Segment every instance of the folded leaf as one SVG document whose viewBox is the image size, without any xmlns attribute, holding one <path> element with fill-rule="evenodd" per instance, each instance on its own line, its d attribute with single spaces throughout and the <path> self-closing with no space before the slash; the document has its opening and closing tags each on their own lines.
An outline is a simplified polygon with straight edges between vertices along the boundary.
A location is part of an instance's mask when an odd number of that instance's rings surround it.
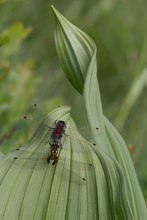
<svg viewBox="0 0 147 220">
<path fill-rule="evenodd" d="M 75 88 L 81 93 L 82 93 L 83 89 L 83 85 L 87 70 L 88 66 L 90 62 L 96 47 L 95 44 L 89 36 L 72 24 L 59 13 L 61 12 L 58 11 L 52 6 L 53 11 L 55 15 L 55 19 L 56 23 L 55 28 L 55 39 L 58 56 L 62 67 L 67 77 Z"/>
<path fill-rule="evenodd" d="M 123 202 L 128 203 L 126 199 L 126 193 L 124 185 L 124 178 L 119 164 L 105 154 L 101 154 L 96 148 L 88 142 L 79 134 L 75 125 L 71 118 L 69 116 L 69 108 L 65 107 L 61 107 L 51 112 L 41 123 L 37 130 L 29 142 L 21 149 L 17 155 L 17 160 L 15 156 L 16 151 L 5 156 L 0 162 L 0 218 L 4 220 L 8 219 L 15 220 L 33 219 L 38 220 L 48 220 L 52 219 L 57 220 L 93 219 L 133 219 L 129 206 L 124 206 Z M 49 133 L 44 124 L 53 127 L 57 118 L 65 121 L 67 126 L 68 136 L 65 132 L 65 136 L 62 142 L 62 149 L 60 150 L 59 161 L 60 163 L 60 157 L 64 159 L 61 165 L 58 161 L 56 165 L 52 165 L 52 163 L 47 163 L 47 158 L 50 152 L 50 147 L 48 143 L 44 144 L 48 137 Z M 22 164 L 18 162 L 22 160 Z M 41 156 L 46 155 L 46 157 Z"/>
<path fill-rule="evenodd" d="M 63 69 L 68 78 L 75 79 L 73 84 L 72 79 L 71 82 L 80 93 L 84 90 L 83 96 L 84 98 L 86 114 L 93 139 L 97 145 L 95 149 L 96 154 L 101 153 L 102 157 L 105 157 L 105 154 L 110 156 L 109 159 L 115 161 L 115 169 L 119 164 L 120 171 L 117 175 L 118 178 L 116 182 L 114 173 L 116 174 L 113 169 L 112 169 L 107 172 L 108 161 L 103 163 L 106 178 L 108 182 L 107 189 L 111 198 L 107 199 L 104 194 L 105 200 L 103 204 L 106 208 L 106 211 L 101 219 L 111 219 L 132 219 L 139 220 L 137 219 L 145 220 L 147 217 L 147 210 L 145 204 L 138 182 L 134 168 L 125 143 L 111 123 L 104 117 L 102 107 L 97 78 L 97 70 L 96 47 L 91 39 L 85 35 L 90 40 L 86 42 L 84 38 L 80 37 L 81 31 L 70 23 L 54 8 L 53 9 L 56 21 L 56 45 L 60 61 L 62 62 Z M 115 204 L 114 198 L 118 198 L 117 209 Z M 108 208 L 106 200 L 112 199 Z M 117 190 L 117 184 L 120 184 L 119 193 Z M 93 48 L 89 54 L 89 48 Z M 99 206 L 97 212 L 101 211 Z M 97 194 L 98 198 L 101 195 Z M 76 80 L 81 78 L 83 80 Z M 89 56 L 89 59 L 85 58 Z M 111 164 L 109 168 L 110 170 Z"/>
</svg>

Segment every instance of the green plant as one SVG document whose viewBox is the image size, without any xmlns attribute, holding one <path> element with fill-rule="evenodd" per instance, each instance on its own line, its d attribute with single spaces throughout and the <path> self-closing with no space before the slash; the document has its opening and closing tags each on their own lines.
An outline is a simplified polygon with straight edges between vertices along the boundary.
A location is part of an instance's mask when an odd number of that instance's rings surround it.
<svg viewBox="0 0 147 220">
<path fill-rule="evenodd" d="M 0 217 L 3 219 L 40 219 L 68 219 L 72 220 L 79 219 L 102 219 L 145 220 L 147 216 L 147 212 L 145 204 L 138 182 L 133 165 L 125 144 L 123 140 L 116 130 L 103 113 L 97 78 L 97 62 L 96 57 L 97 53 L 95 44 L 91 38 L 68 21 L 52 6 L 55 17 L 56 25 L 55 38 L 58 55 L 62 66 L 68 78 L 72 84 L 83 96 L 87 119 L 95 145 L 94 146 L 80 136 L 70 116 L 70 107 L 60 107 L 54 110 L 44 119 L 31 139 L 23 150 L 29 149 L 29 152 L 24 151 L 20 152 L 24 158 L 40 152 L 48 154 L 48 146 L 44 146 L 44 142 L 48 137 L 48 132 L 44 127 L 44 123 L 52 127 L 55 121 L 59 118 L 66 121 L 68 129 L 68 135 L 63 143 L 63 148 L 60 155 L 65 157 L 65 163 L 63 166 L 71 165 L 69 170 L 62 167 L 59 172 L 58 162 L 56 168 L 45 163 L 45 168 L 41 160 L 31 163 L 31 169 L 25 169 L 25 165 L 29 165 L 28 160 L 22 160 L 21 166 L 16 167 L 11 154 L 7 155 L 0 163 L 1 170 L 0 207 Z M 93 166 L 92 170 L 87 171 L 86 166 L 91 162 Z M 83 184 L 82 180 L 83 176 L 86 180 Z M 77 165 L 73 162 L 77 160 Z M 84 163 L 85 169 L 82 169 L 83 165 Z"/>
<path fill-rule="evenodd" d="M 0 51 L 0 87 L 1 91 L 0 98 L 0 118 L 1 116 L 0 125 L 0 147 L 1 151 L 6 152 L 16 148 L 16 138 L 18 146 L 24 140 L 23 138 L 21 126 L 19 122 L 21 118 L 19 118 L 21 113 L 26 110 L 27 103 L 30 103 L 33 92 L 34 86 L 37 84 L 38 78 L 33 77 L 33 61 L 30 59 L 18 61 L 23 42 L 27 38 L 31 31 L 31 28 L 25 26 L 20 22 L 16 22 L 5 29 L 1 32 L 0 41 L 1 46 Z M 27 129 L 25 134 L 27 136 L 28 134 Z M 10 138 L 12 136 L 15 138 Z"/>
</svg>

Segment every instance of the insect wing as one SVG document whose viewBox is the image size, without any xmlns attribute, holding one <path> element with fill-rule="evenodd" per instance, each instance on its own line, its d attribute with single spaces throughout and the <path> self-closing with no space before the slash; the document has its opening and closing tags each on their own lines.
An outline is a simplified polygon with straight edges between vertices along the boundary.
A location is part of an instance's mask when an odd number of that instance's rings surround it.
<svg viewBox="0 0 147 220">
<path fill-rule="evenodd" d="M 34 165 L 29 167 L 35 168 L 35 165 L 38 163 L 36 162 L 44 164 L 45 166 L 49 166 L 50 165 L 47 161 L 47 160 L 49 156 L 50 151 L 49 150 L 45 153 L 39 152 L 35 152 L 26 150 L 19 148 L 12 154 L 11 160 L 16 161 L 18 161 L 18 164 L 16 165 L 19 165 L 19 163 L 25 163 L 22 161 L 26 161 L 26 164 L 23 164 L 23 166 L 28 165 Z M 90 170 L 94 168 L 90 160 L 89 163 L 86 163 L 82 161 L 76 160 L 71 159 L 73 158 L 68 158 L 61 156 L 59 156 L 59 158 L 57 162 L 60 166 L 67 168 L 69 168 L 75 170 L 81 169 L 83 170 L 85 169 Z"/>
<path fill-rule="evenodd" d="M 44 153 L 40 152 L 35 152 L 27 151 L 23 149 L 18 149 L 20 150 L 16 150 L 11 159 L 15 162 L 12 163 L 16 166 L 18 166 L 22 169 L 32 169 L 36 170 L 43 169 L 56 169 L 55 175 L 59 176 L 60 178 L 62 174 L 64 180 L 68 180 L 69 177 L 73 183 L 80 184 L 82 184 L 86 181 L 85 174 L 85 170 L 88 171 L 94 171 L 94 165 L 93 167 L 92 163 L 87 163 L 76 160 L 71 159 L 60 156 L 56 164 L 54 165 L 53 166 L 51 161 L 51 163 L 47 163 L 47 159 L 49 154 L 49 152 Z"/>
<path fill-rule="evenodd" d="M 47 162 L 47 158 L 49 154 L 49 149 L 47 154 L 47 152 L 45 153 L 40 152 L 30 151 L 27 150 L 22 148 L 23 149 L 19 148 L 21 149 L 18 148 L 15 152 L 12 153 L 11 161 L 13 161 L 13 164 L 17 166 L 20 166 L 21 168 L 38 169 L 42 169 L 46 168 L 49 164 Z"/>
</svg>

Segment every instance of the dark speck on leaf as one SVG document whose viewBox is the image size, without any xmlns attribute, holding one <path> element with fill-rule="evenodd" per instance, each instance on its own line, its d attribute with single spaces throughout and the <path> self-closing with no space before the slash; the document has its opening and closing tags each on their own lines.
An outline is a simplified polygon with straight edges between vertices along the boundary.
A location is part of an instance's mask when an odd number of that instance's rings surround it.
<svg viewBox="0 0 147 220">
<path fill-rule="evenodd" d="M 15 159 L 17 159 L 17 157 L 12 158 Z"/>
<path fill-rule="evenodd" d="M 91 164 L 89 164 L 89 166 L 94 166 Z"/>
</svg>

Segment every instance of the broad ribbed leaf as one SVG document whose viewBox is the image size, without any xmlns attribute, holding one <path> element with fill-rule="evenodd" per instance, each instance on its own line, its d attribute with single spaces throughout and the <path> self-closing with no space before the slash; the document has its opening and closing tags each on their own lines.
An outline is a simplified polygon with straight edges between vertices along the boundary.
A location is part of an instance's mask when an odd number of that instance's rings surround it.
<svg viewBox="0 0 147 220">
<path fill-rule="evenodd" d="M 107 151 L 111 155 L 118 161 L 124 173 L 125 178 L 124 180 L 125 184 L 127 201 L 129 201 L 129 204 L 126 203 L 123 205 L 131 207 L 132 213 L 132 219 L 146 219 L 147 215 L 147 212 L 144 200 L 138 182 L 134 168 L 129 154 L 126 145 L 118 133 L 110 122 L 104 117 L 100 111 L 101 107 L 101 104 L 99 96 L 98 84 L 96 80 L 96 60 L 94 55 L 88 70 L 86 79 L 84 91 L 85 105 L 87 116 L 92 133 L 96 143 L 99 144 L 99 149 Z M 103 123 L 106 126 L 103 129 Z M 96 127 L 100 128 L 97 131 Z M 128 219 L 130 218 L 125 218 Z"/>
<path fill-rule="evenodd" d="M 105 131 L 104 123 L 103 118 L 103 114 L 102 109 L 100 96 L 98 83 L 97 78 L 97 70 L 96 51 L 92 58 L 91 62 L 87 71 L 87 75 L 85 80 L 84 89 L 84 96 L 85 106 L 87 117 L 92 134 L 93 137 L 96 143 L 100 145 L 98 146 L 102 149 L 101 150 L 108 152 L 109 148 L 108 147 L 107 137 Z"/>
<path fill-rule="evenodd" d="M 113 159 L 117 161 L 114 165 L 119 165 L 123 174 L 123 178 L 119 183 L 121 187 L 119 193 L 114 194 L 113 189 L 117 188 L 118 182 L 114 180 L 113 170 L 107 173 L 105 169 L 106 173 L 110 175 L 108 179 L 107 190 L 111 190 L 111 199 L 118 198 L 117 213 L 115 207 L 116 209 L 115 203 L 111 202 L 111 207 L 107 208 L 107 203 L 104 202 L 103 204 L 106 208 L 107 214 L 103 212 L 104 216 L 99 219 L 107 219 L 105 215 L 113 217 L 112 219 L 121 219 L 128 220 L 132 219 L 137 220 L 145 220 L 147 217 L 147 210 L 145 204 L 138 182 L 133 165 L 126 146 L 124 142 L 118 133 L 107 119 L 103 115 L 103 114 L 97 79 L 97 71 L 96 52 L 96 48 L 92 41 L 87 44 L 87 48 L 85 47 L 78 47 L 79 44 L 86 46 L 85 39 L 80 38 L 78 43 L 73 40 L 78 34 L 77 32 L 82 33 L 78 28 L 76 34 L 74 31 L 75 27 L 66 21 L 66 27 L 62 21 L 64 20 L 63 16 L 54 9 L 56 20 L 56 31 L 61 28 L 62 32 L 58 32 L 58 42 L 56 39 L 56 46 L 59 54 L 62 46 L 62 53 L 64 56 L 64 60 L 69 61 L 73 57 L 78 58 L 80 55 L 80 60 L 84 60 L 85 54 L 90 55 L 87 52 L 89 47 L 91 47 L 91 44 L 94 45 L 93 50 L 93 54 L 91 54 L 91 60 L 85 60 L 84 66 L 85 66 L 84 72 L 79 74 L 78 68 L 82 70 L 82 65 L 75 63 L 70 62 L 70 66 L 64 62 L 64 69 L 67 76 L 74 79 L 76 77 L 84 76 L 82 88 L 84 87 L 84 96 L 85 106 L 88 122 L 91 129 L 91 132 L 97 146 L 95 150 L 98 154 L 99 150 L 104 157 L 104 152 L 110 155 Z M 68 44 L 69 41 L 72 48 L 68 47 L 68 54 L 64 45 Z M 122 195 L 121 204 L 119 201 L 120 192 L 121 192 L 123 191 Z M 98 194 L 99 200 L 105 199 Z M 74 37 L 70 35 L 71 32 L 76 35 Z M 109 166 L 107 161 L 105 166 Z M 113 182 L 113 187 L 112 186 L 111 179 Z M 102 211 L 99 208 L 98 212 Z M 66 32 L 66 35 L 62 34 Z M 62 40 L 59 42 L 60 38 Z M 124 209 L 122 213 L 122 208 Z M 58 55 L 61 57 L 61 54 Z M 83 49 L 85 50 L 83 53 Z"/>
<path fill-rule="evenodd" d="M 132 161 L 128 152 L 127 147 L 124 141 L 118 132 L 108 119 L 104 117 L 105 124 L 107 135 L 113 151 L 115 157 L 121 166 L 123 170 L 125 175 L 126 189 L 127 200 L 129 201 L 129 205 L 132 211 L 133 219 L 138 220 L 136 219 L 141 219 L 145 220 L 147 217 L 147 211 L 144 199 L 138 182 L 137 178 Z"/>
<path fill-rule="evenodd" d="M 114 219 L 133 219 L 131 216 L 131 211 L 128 207 L 123 205 L 123 202 L 128 203 L 126 199 L 126 192 L 124 186 L 124 178 L 119 164 L 105 154 L 101 154 L 97 149 L 80 136 L 73 121 L 69 116 L 69 108 L 65 107 L 62 107 L 51 112 L 42 122 L 29 142 L 18 151 L 13 152 L 5 156 L 0 162 L 0 219 L 7 220 L 7 219 L 16 220 L 48 220 L 52 219 L 57 220 L 75 220 L 82 219 L 86 220 L 101 219 L 109 220 Z M 66 121 L 67 126 L 65 136 L 62 143 L 62 148 L 57 165 L 48 164 L 46 159 L 49 154 L 50 145 L 46 142 L 49 138 L 49 130 L 45 125 L 53 127 L 57 118 Z M 119 218 L 116 216 L 119 211 Z M 17 156 L 17 160 L 13 158 Z"/>
<path fill-rule="evenodd" d="M 52 6 L 53 11 L 55 15 L 56 26 L 55 27 L 55 39 L 58 56 L 62 67 L 67 77 L 75 88 L 81 93 L 82 93 L 83 89 L 83 85 L 87 70 L 88 67 L 92 57 L 95 50 L 95 45 L 91 38 L 86 34 L 82 31 L 72 24 L 66 19 Z"/>
</svg>

